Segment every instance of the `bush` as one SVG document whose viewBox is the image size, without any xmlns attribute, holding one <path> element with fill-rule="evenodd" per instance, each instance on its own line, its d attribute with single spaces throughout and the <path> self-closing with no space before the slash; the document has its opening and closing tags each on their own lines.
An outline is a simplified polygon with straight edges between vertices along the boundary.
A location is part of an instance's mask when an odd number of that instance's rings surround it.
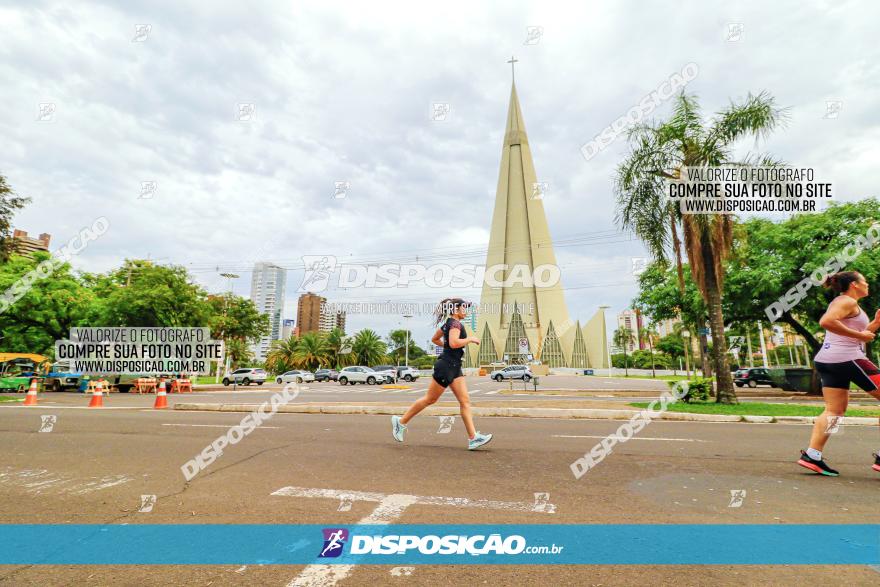
<svg viewBox="0 0 880 587">
<path fill-rule="evenodd" d="M 693 401 L 699 401 L 703 402 L 707 401 L 713 392 L 713 379 L 698 377 L 687 381 L 688 385 L 687 393 L 680 399 L 686 403 Z M 671 389 L 674 389 L 678 382 L 676 381 L 669 381 L 668 383 Z"/>
</svg>

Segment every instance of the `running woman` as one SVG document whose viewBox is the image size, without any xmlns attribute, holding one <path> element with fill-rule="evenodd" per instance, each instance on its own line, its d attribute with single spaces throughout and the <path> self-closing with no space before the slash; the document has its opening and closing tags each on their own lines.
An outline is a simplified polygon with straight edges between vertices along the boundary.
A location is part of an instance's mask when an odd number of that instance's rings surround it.
<svg viewBox="0 0 880 587">
<path fill-rule="evenodd" d="M 473 336 L 469 337 L 461 321 L 465 318 L 470 304 L 459 298 L 450 298 L 440 302 L 435 312 L 435 326 L 442 324 L 434 334 L 432 341 L 435 345 L 443 344 L 443 352 L 435 363 L 433 377 L 425 396 L 413 403 L 403 417 L 392 416 L 392 435 L 398 442 L 403 442 L 408 422 L 427 407 L 435 403 L 449 386 L 460 404 L 460 412 L 469 438 L 468 449 L 474 450 L 492 441 L 493 434 L 482 434 L 475 429 L 471 413 L 469 396 L 465 378 L 462 372 L 462 360 L 465 348 L 469 344 L 480 344 L 479 338 Z"/>
<path fill-rule="evenodd" d="M 841 421 L 847 408 L 850 384 L 854 383 L 880 401 L 880 371 L 865 355 L 865 343 L 874 341 L 876 331 L 880 328 L 880 309 L 876 314 L 874 320 L 869 322 L 868 316 L 858 304 L 858 300 L 868 295 L 870 287 L 862 274 L 854 271 L 845 271 L 830 276 L 824 284 L 838 294 L 818 323 L 826 330 L 823 346 L 814 358 L 815 366 L 822 380 L 825 410 L 816 420 L 808 449 L 802 450 L 798 464 L 822 475 L 838 476 L 838 472 L 827 465 L 822 458 L 822 450 L 830 435 Z M 880 451 L 874 454 L 873 470 L 880 472 Z"/>
</svg>

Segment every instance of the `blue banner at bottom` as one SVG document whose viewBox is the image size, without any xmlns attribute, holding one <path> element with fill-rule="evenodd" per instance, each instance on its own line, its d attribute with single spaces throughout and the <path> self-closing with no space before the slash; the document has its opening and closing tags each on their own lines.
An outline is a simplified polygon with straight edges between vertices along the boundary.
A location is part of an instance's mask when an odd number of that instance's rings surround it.
<svg viewBox="0 0 880 587">
<path fill-rule="evenodd" d="M 0 564 L 57 565 L 161 565 L 266 564 L 289 565 L 314 564 L 463 564 L 546 565 L 551 564 L 650 565 L 875 565 L 880 564 L 880 525 L 407 525 L 133 525 L 0 525 L 0 541 L 7 546 L 0 550 Z"/>
</svg>

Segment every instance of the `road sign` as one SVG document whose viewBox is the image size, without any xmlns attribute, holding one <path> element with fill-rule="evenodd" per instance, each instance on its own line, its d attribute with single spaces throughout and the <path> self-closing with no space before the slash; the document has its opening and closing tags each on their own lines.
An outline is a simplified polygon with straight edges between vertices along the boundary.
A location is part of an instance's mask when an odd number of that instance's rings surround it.
<svg viewBox="0 0 880 587">
<path fill-rule="evenodd" d="M 528 339 L 524 337 L 519 339 L 519 350 L 520 354 L 527 354 L 529 348 Z"/>
</svg>

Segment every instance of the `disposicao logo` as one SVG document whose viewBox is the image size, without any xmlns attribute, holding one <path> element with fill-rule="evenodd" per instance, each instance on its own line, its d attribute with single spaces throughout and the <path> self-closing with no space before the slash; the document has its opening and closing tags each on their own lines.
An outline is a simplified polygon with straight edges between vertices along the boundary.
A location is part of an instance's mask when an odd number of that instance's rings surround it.
<svg viewBox="0 0 880 587">
<path fill-rule="evenodd" d="M 349 536 L 348 530 L 343 528 L 334 528 L 326 529 L 322 530 L 324 538 L 323 548 L 319 555 L 319 558 L 335 558 L 340 556 L 343 551 L 343 547 Z"/>
</svg>

